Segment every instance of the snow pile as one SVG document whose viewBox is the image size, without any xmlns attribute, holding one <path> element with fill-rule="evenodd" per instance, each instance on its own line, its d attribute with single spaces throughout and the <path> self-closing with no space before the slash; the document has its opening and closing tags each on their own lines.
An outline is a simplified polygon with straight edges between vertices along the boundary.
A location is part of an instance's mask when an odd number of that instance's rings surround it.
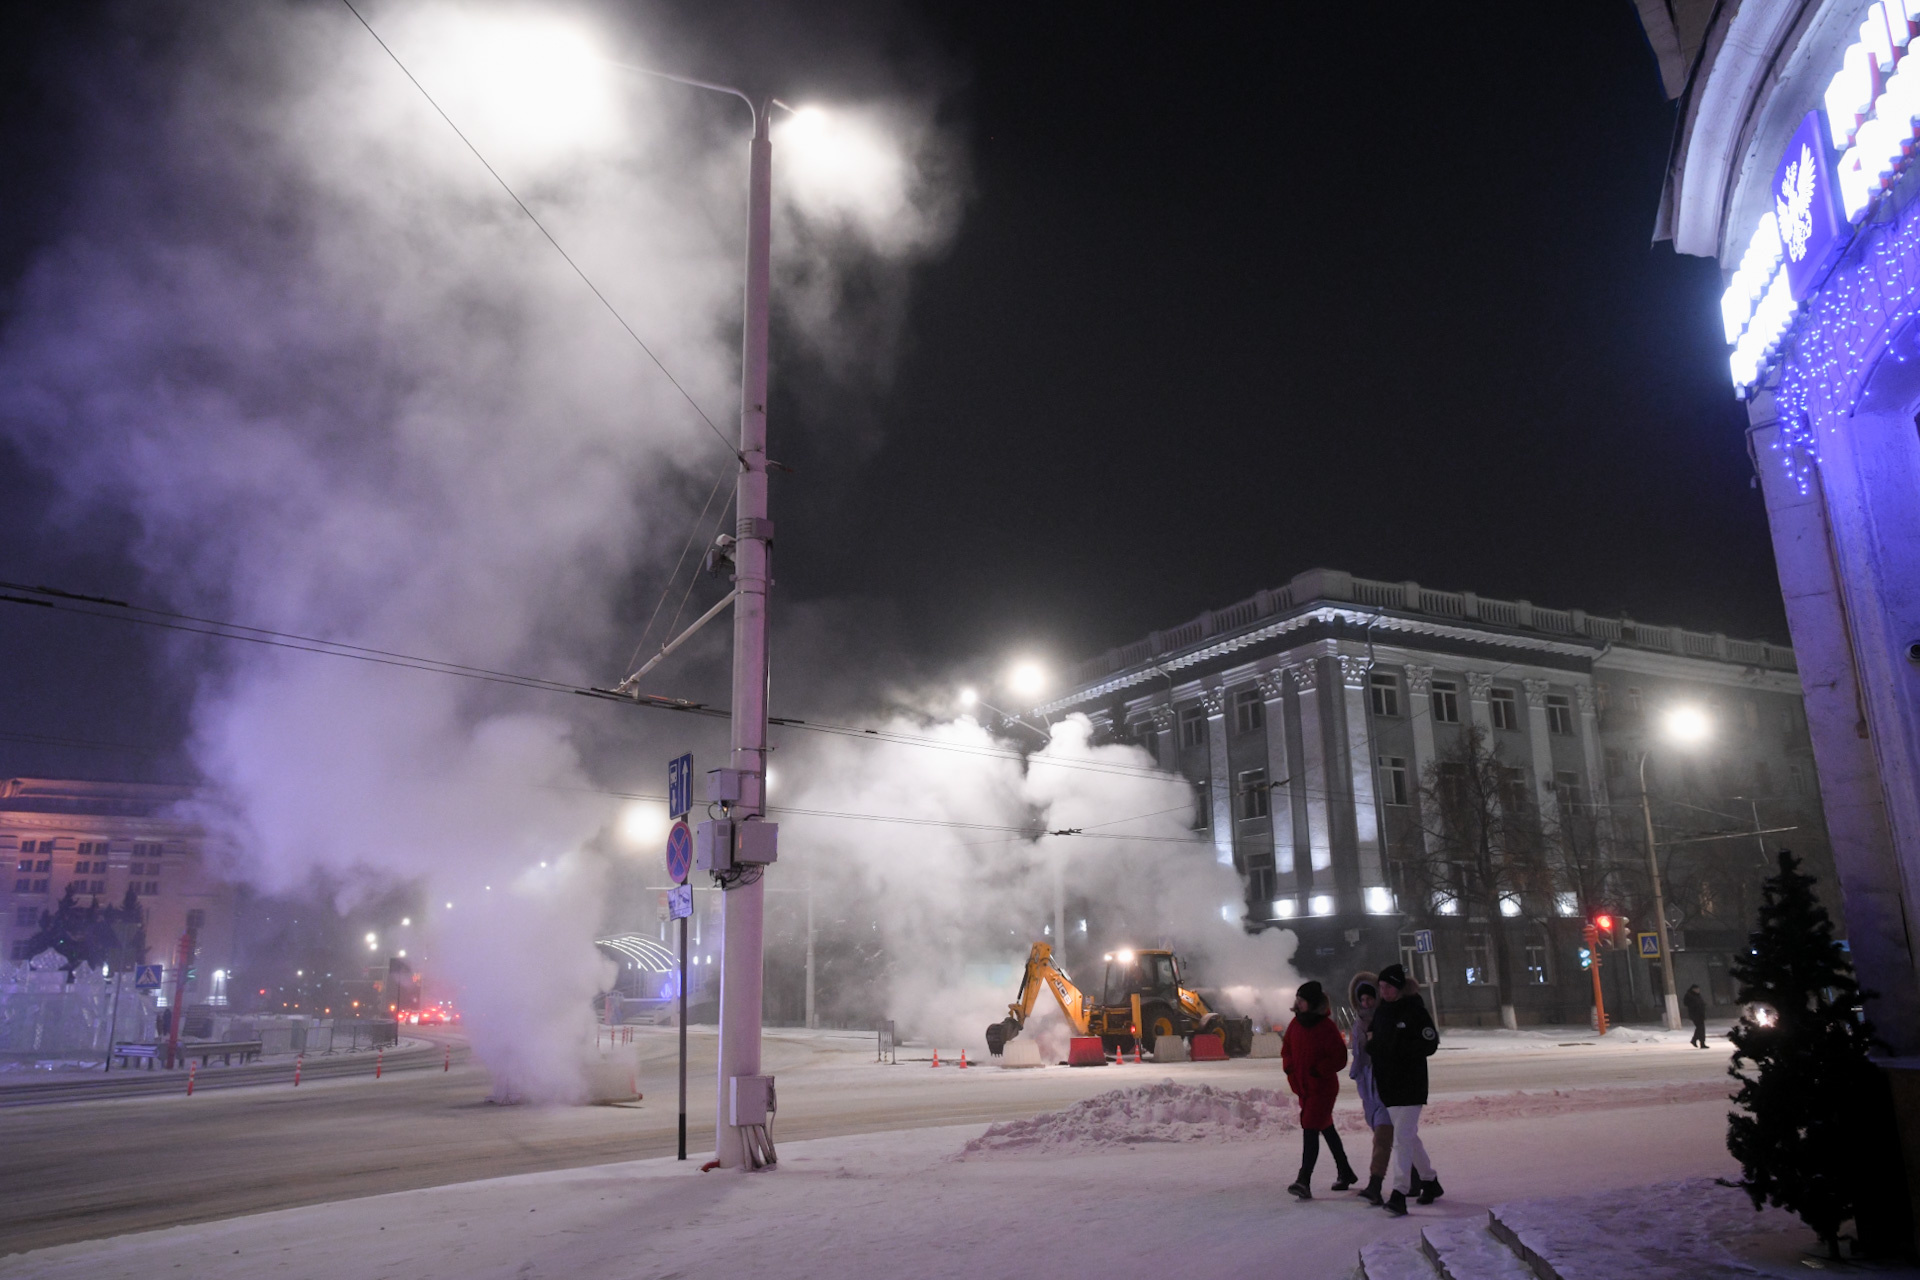
<svg viewBox="0 0 1920 1280">
<path fill-rule="evenodd" d="M 1676 1084 L 1587 1087 L 1534 1092 L 1520 1091 L 1445 1099 L 1429 1102 L 1423 1114 L 1423 1126 L 1437 1123 L 1492 1119 L 1508 1120 L 1555 1114 L 1634 1107 L 1674 1105 L 1724 1100 L 1729 1096 L 1729 1086 L 1721 1080 Z"/>
<path fill-rule="evenodd" d="M 1288 1093 L 1270 1089 L 1226 1090 L 1207 1085 L 1185 1085 L 1166 1078 L 1159 1083 L 1109 1091 L 1063 1109 L 1023 1120 L 999 1123 L 965 1145 L 961 1157 L 986 1154 L 1073 1153 L 1112 1147 L 1156 1143 L 1217 1142 L 1255 1140 L 1298 1129 L 1296 1103 Z"/>
<path fill-rule="evenodd" d="M 1744 1192 L 1700 1177 L 1577 1196 L 1519 1201 L 1494 1206 L 1493 1219 L 1564 1280 L 1607 1280 L 1627 1274 L 1649 1280 L 1681 1280 L 1800 1273 L 1803 1253 L 1817 1246 L 1813 1233 L 1788 1212 L 1770 1207 L 1757 1213 Z"/>
</svg>

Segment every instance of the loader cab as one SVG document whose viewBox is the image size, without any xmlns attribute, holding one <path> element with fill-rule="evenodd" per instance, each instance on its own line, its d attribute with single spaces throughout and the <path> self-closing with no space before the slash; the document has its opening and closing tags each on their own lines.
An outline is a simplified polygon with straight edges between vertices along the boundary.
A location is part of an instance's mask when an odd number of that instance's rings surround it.
<svg viewBox="0 0 1920 1280">
<path fill-rule="evenodd" d="M 1178 1003 L 1180 975 L 1177 957 L 1170 951 L 1161 950 L 1137 952 L 1123 950 L 1107 955 L 1103 983 L 1101 1005 L 1125 1004 L 1136 992 L 1144 999 L 1158 996 L 1172 1003 Z"/>
</svg>

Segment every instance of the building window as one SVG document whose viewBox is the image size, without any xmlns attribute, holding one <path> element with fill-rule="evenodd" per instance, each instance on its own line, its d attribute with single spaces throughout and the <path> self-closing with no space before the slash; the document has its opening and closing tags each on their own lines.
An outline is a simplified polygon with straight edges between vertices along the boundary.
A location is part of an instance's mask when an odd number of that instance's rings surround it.
<svg viewBox="0 0 1920 1280">
<path fill-rule="evenodd" d="M 1315 916 L 1329 916 L 1333 914 L 1334 908 L 1334 900 L 1331 895 L 1320 894 L 1311 896 L 1309 900 L 1309 912 Z"/>
<path fill-rule="evenodd" d="M 1204 744 L 1206 740 L 1206 717 L 1203 709 L 1194 708 L 1183 711 L 1180 718 L 1181 743 L 1183 747 L 1194 747 Z"/>
<path fill-rule="evenodd" d="M 1368 676 L 1372 711 L 1375 716 L 1396 717 L 1400 716 L 1399 703 L 1399 685 L 1397 676 L 1389 672 L 1375 671 Z"/>
<path fill-rule="evenodd" d="M 1432 899 L 1432 909 L 1436 914 L 1444 916 L 1456 916 L 1459 912 L 1459 901 L 1456 895 L 1443 889 L 1434 891 Z"/>
<path fill-rule="evenodd" d="M 1210 787 L 1207 782 L 1194 783 L 1194 802 L 1195 806 L 1193 830 L 1207 830 L 1211 823 Z M 151 886 L 146 892 L 155 892 Z M 154 883 L 149 881 L 150 886 Z"/>
<path fill-rule="evenodd" d="M 1629 710 L 1637 714 L 1644 710 L 1642 692 L 1640 688 L 1629 686 L 1626 691 Z"/>
<path fill-rule="evenodd" d="M 33 871 L 43 873 L 50 872 L 52 864 L 52 859 L 40 859 L 34 865 Z"/>
<path fill-rule="evenodd" d="M 1766 760 L 1755 760 L 1753 767 L 1754 788 L 1756 795 L 1764 796 L 1773 794 L 1773 785 L 1770 766 Z"/>
<path fill-rule="evenodd" d="M 15 922 L 16 926 L 32 927 L 37 924 L 39 909 L 32 906 L 23 906 L 16 909 Z"/>
<path fill-rule="evenodd" d="M 139 891 L 143 895 L 150 896 L 158 894 L 159 890 L 159 886 L 158 881 L 152 880 L 147 880 Z M 1202 826 L 1206 825 L 1202 822 Z"/>
<path fill-rule="evenodd" d="M 1554 789 L 1559 808 L 1564 818 L 1570 818 L 1581 809 L 1583 802 L 1578 774 L 1571 771 L 1556 771 L 1554 778 Z"/>
<path fill-rule="evenodd" d="M 49 891 L 50 880 L 46 878 L 37 878 L 31 882 L 31 887 L 28 892 L 39 894 L 43 894 Z"/>
<path fill-rule="evenodd" d="M 1409 805 L 1408 773 L 1406 759 L 1399 757 L 1381 756 L 1378 760 L 1382 803 L 1397 806 Z"/>
<path fill-rule="evenodd" d="M 1436 680 L 1432 684 L 1431 696 L 1433 721 L 1441 723 L 1459 723 L 1459 717 L 1457 685 L 1453 682 Z"/>
<path fill-rule="evenodd" d="M 1548 951 L 1544 942 L 1528 942 L 1524 944 L 1522 965 L 1524 982 L 1529 985 L 1547 985 L 1549 978 L 1547 964 Z"/>
<path fill-rule="evenodd" d="M 162 852 L 162 845 L 158 842 L 134 842 L 132 850 L 133 857 L 159 858 Z"/>
<path fill-rule="evenodd" d="M 1520 728 L 1515 690 L 1508 688 L 1493 688 L 1491 692 L 1491 715 L 1493 727 L 1501 730 L 1516 731 Z"/>
<path fill-rule="evenodd" d="M 97 855 L 104 856 L 109 852 L 107 841 L 81 841 L 77 848 L 77 854 L 82 857 L 89 857 Z"/>
<path fill-rule="evenodd" d="M 1470 985 L 1493 985 L 1495 981 L 1491 965 L 1491 943 L 1489 935 L 1482 933 L 1466 935 L 1464 943 L 1466 982 Z"/>
<path fill-rule="evenodd" d="M 1504 810 L 1510 814 L 1524 813 L 1527 809 L 1528 776 L 1525 767 L 1501 767 L 1499 771 L 1499 801 Z"/>
<path fill-rule="evenodd" d="M 1249 894 L 1256 901 L 1269 900 L 1274 890 L 1274 873 L 1271 867 L 1251 867 L 1249 871 Z"/>
<path fill-rule="evenodd" d="M 1625 772 L 1624 753 L 1619 747 L 1607 747 L 1604 753 L 1606 773 L 1609 778 L 1617 778 L 1623 776 Z"/>
<path fill-rule="evenodd" d="M 1549 732 L 1561 735 L 1571 735 L 1574 731 L 1573 713 L 1570 700 L 1567 696 L 1550 694 L 1546 700 Z"/>
<path fill-rule="evenodd" d="M 1239 693 L 1235 699 L 1236 727 L 1239 732 L 1244 733 L 1261 728 L 1264 724 L 1264 702 L 1258 690 Z"/>
<path fill-rule="evenodd" d="M 22 858 L 17 861 L 16 870 L 20 872 L 31 872 L 33 869 L 33 859 L 29 858 Z"/>
<path fill-rule="evenodd" d="M 1795 728 L 1795 718 L 1791 706 L 1785 706 L 1780 709 L 1780 725 L 1783 733 L 1791 734 Z"/>
<path fill-rule="evenodd" d="M 1239 774 L 1240 819 L 1245 820 L 1264 818 L 1269 815 L 1269 793 L 1266 770 L 1248 770 Z M 1261 894 L 1262 898 L 1271 894 Z"/>
<path fill-rule="evenodd" d="M 16 893 L 25 893 L 30 892 L 31 880 L 23 878 L 15 880 L 13 891 Z"/>
<path fill-rule="evenodd" d="M 1801 796 L 1805 794 L 1805 777 L 1802 767 L 1798 764 L 1788 764 L 1788 784 L 1789 792 L 1795 796 Z"/>
</svg>

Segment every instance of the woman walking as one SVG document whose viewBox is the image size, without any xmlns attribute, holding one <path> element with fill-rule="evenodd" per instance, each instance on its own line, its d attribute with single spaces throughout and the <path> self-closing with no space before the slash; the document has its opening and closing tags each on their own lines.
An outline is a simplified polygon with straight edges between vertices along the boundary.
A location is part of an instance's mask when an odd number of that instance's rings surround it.
<svg viewBox="0 0 1920 1280">
<path fill-rule="evenodd" d="M 1357 1180 L 1333 1124 L 1332 1109 L 1339 1090 L 1339 1073 L 1348 1061 L 1345 1040 L 1329 1015 L 1328 1002 L 1320 983 L 1311 980 L 1299 986 L 1294 1004 L 1295 1015 L 1282 1038 L 1282 1063 L 1291 1089 L 1300 1100 L 1303 1143 L 1302 1165 L 1298 1177 L 1286 1190 L 1303 1200 L 1311 1198 L 1310 1179 L 1317 1161 L 1322 1136 L 1333 1156 L 1338 1174 L 1333 1190 L 1348 1190 Z"/>
<path fill-rule="evenodd" d="M 1357 1015 L 1352 1033 L 1351 1064 L 1347 1074 L 1355 1083 L 1366 1122 L 1373 1132 L 1367 1186 L 1357 1194 L 1376 1206 L 1383 1204 L 1382 1183 L 1387 1172 L 1393 1144 L 1393 1128 L 1388 1108 L 1381 1102 L 1374 1078 L 1372 1059 L 1366 1048 L 1366 1040 L 1378 999 L 1375 975 L 1370 972 L 1356 974 L 1350 985 L 1350 1002 Z"/>
</svg>

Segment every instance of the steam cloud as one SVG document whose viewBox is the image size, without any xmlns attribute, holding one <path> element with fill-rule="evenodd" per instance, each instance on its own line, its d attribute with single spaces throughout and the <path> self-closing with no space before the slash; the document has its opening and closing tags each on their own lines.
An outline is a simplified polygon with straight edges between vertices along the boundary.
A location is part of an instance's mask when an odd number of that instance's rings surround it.
<svg viewBox="0 0 1920 1280">
<path fill-rule="evenodd" d="M 118 17 L 142 55 L 106 55 L 82 77 L 89 126 L 62 232 L 21 279 L 0 357 L 4 430 L 61 487 L 64 515 L 83 536 L 94 512 L 127 512 L 138 531 L 127 551 L 162 598 L 199 613 L 486 667 L 604 684 L 634 638 L 616 602 L 663 577 L 727 452 L 367 34 L 335 5 L 129 6 Z M 503 1094 L 574 1097 L 591 995 L 605 978 L 590 940 L 602 926 L 613 802 L 592 793 L 600 761 L 576 712 L 525 693 L 272 649 L 178 650 L 197 684 L 192 748 L 215 797 L 205 815 L 237 854 L 230 870 L 273 892 L 332 882 L 421 885 L 437 979 L 457 985 L 468 1025 Z M 375 25 L 718 425 L 733 433 L 745 158 L 739 127 L 681 89 L 556 72 L 580 36 L 561 25 L 531 36 L 512 7 L 374 7 Z M 928 1033 L 974 1042 L 1012 992 L 966 975 L 970 958 L 1020 956 L 1049 909 L 1054 858 L 1079 898 L 1189 951 L 1207 921 L 1210 947 L 1257 982 L 1283 979 L 1284 942 L 1246 938 L 1218 917 L 1239 886 L 1203 854 L 1151 841 L 1024 842 L 957 831 L 794 820 L 785 845 L 881 909 L 895 959 L 884 998 Z M 957 221 L 963 184 L 924 104 L 897 103 L 781 125 L 780 292 L 816 357 L 841 362 L 904 287 L 904 265 L 939 248 Z M 783 755 L 787 804 L 995 824 L 1091 825 L 1151 813 L 1116 832 L 1185 836 L 1185 784 L 908 749 L 853 759 L 868 746 L 826 741 Z M 1138 754 L 1087 746 L 1084 723 L 1060 727 L 1047 753 L 1101 761 Z M 915 730 L 978 746 L 982 731 L 963 721 Z M 863 311 L 848 307 L 844 272 L 863 273 Z M 809 162 L 808 130 L 843 145 Z M 481 95 L 462 63 L 496 66 Z"/>
</svg>

